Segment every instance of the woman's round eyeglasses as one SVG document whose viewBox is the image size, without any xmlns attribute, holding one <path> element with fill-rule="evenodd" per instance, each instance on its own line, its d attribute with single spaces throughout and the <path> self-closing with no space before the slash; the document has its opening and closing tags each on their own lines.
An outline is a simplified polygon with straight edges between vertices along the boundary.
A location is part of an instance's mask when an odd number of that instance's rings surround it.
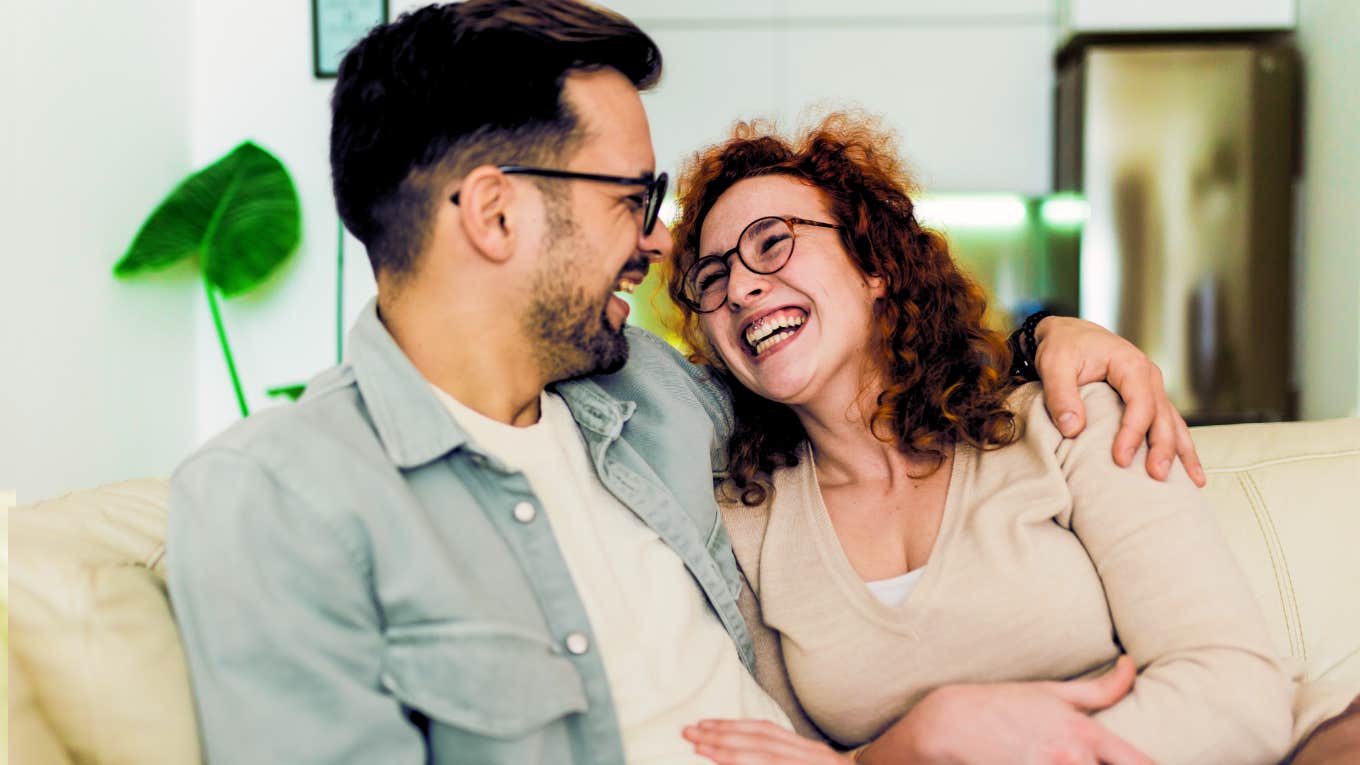
<svg viewBox="0 0 1360 765">
<path fill-rule="evenodd" d="M 783 268 L 791 258 L 795 242 L 795 225 L 806 225 L 839 230 L 839 225 L 789 216 L 770 216 L 754 220 L 744 228 L 738 239 L 737 246 L 719 255 L 711 255 L 701 258 L 688 268 L 683 279 L 681 300 L 691 309 L 700 313 L 711 313 L 726 303 L 730 270 L 729 261 L 736 255 L 747 269 L 758 274 L 772 274 Z"/>
</svg>

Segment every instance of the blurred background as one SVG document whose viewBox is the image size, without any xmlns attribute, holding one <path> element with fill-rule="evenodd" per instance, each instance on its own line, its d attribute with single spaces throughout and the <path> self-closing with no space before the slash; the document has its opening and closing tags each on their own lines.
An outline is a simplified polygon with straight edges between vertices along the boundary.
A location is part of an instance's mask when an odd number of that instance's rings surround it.
<svg viewBox="0 0 1360 765">
<path fill-rule="evenodd" d="M 831 109 L 852 108 L 879 115 L 895 130 L 919 188 L 921 217 L 948 234 L 959 259 L 991 292 L 1000 327 L 1040 307 L 1096 320 L 1133 340 L 1160 364 L 1177 405 L 1197 423 L 1360 416 L 1360 88 L 1360 3 L 1353 0 L 767 0 L 615 0 L 608 2 L 655 37 L 666 59 L 661 86 L 646 95 L 659 167 L 675 173 L 694 149 L 723 138 L 737 119 L 766 118 L 791 131 Z M 117 281 L 110 272 L 149 213 L 181 180 L 249 138 L 277 156 L 290 171 L 301 202 L 302 238 L 297 252 L 256 289 L 220 303 L 244 397 L 253 411 L 282 402 L 269 389 L 300 383 L 337 359 L 337 322 L 347 326 L 375 288 L 362 247 L 340 233 L 330 191 L 327 157 L 329 79 L 320 76 L 343 48 L 343 34 L 374 12 L 390 18 L 422 3 L 405 0 L 141 0 L 16 2 L 5 10 L 3 86 L 3 276 L 0 280 L 0 492 L 14 491 L 20 503 L 121 478 L 168 473 L 191 450 L 240 416 L 197 265 L 187 261 L 152 275 Z M 658 304 L 644 288 L 634 298 L 634 321 L 664 333 Z"/>
</svg>

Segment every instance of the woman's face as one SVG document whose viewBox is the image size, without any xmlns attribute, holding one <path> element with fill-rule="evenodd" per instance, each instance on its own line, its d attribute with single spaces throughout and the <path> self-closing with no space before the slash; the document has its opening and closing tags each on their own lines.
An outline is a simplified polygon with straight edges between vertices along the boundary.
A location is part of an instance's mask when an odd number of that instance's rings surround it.
<svg viewBox="0 0 1360 765">
<path fill-rule="evenodd" d="M 753 273 L 734 254 L 730 259 L 726 302 L 714 312 L 701 315 L 700 327 L 727 367 L 742 384 L 765 398 L 794 406 L 811 404 L 828 395 L 858 395 L 873 333 L 873 302 L 883 294 L 881 279 L 864 276 L 852 261 L 835 229 L 794 223 L 793 253 L 781 270 L 771 274 Z M 700 256 L 719 255 L 735 248 L 743 231 L 752 221 L 769 216 L 802 218 L 825 223 L 835 223 L 823 194 L 811 185 L 787 176 L 774 175 L 745 179 L 732 186 L 718 200 L 705 219 L 699 239 Z"/>
</svg>

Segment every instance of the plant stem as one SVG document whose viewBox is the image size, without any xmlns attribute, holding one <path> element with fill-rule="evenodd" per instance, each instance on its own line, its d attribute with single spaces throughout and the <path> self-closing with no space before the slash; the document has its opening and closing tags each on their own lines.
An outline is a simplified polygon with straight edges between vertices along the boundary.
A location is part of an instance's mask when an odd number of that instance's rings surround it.
<svg viewBox="0 0 1360 765">
<path fill-rule="evenodd" d="M 212 285 L 205 276 L 204 280 L 205 290 L 214 322 L 219 341 L 223 351 L 241 414 L 243 418 L 249 416 L 249 412 L 242 388 L 221 318 L 217 299 Z"/>
<path fill-rule="evenodd" d="M 343 355 L 343 296 L 344 274 L 344 241 L 345 229 L 342 221 L 337 222 L 337 267 L 336 300 L 336 364 L 342 363 Z"/>
</svg>

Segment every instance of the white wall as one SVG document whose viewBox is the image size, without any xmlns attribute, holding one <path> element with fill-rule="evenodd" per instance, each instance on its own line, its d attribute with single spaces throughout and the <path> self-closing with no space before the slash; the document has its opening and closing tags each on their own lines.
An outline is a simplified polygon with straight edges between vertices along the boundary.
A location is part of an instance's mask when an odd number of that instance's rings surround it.
<svg viewBox="0 0 1360 765">
<path fill-rule="evenodd" d="M 9 4 L 4 14 L 4 62 L 0 69 L 5 129 L 0 176 L 4 186 L 0 282 L 0 490 L 16 490 L 22 503 L 71 489 L 139 475 L 168 473 L 193 443 L 194 339 L 189 322 L 200 292 L 191 269 L 121 283 L 110 273 L 144 217 L 190 168 L 188 10 L 183 0 L 141 0 L 135 3 L 102 3 L 91 0 L 44 0 Z"/>
<path fill-rule="evenodd" d="M 1139 0 L 1133 3 L 1126 0 L 1059 0 L 1064 32 L 1156 31 L 1191 30 L 1289 29 L 1295 26 L 1297 0 Z"/>
<path fill-rule="evenodd" d="M 1304 101 L 1304 180 L 1302 186 L 1302 240 L 1299 289 L 1298 360 L 1302 388 L 1301 415 L 1309 419 L 1360 415 L 1360 91 L 1355 84 L 1360 80 L 1360 4 L 1352 0 L 1299 0 L 1298 43 L 1302 54 L 1306 81 Z"/>
<path fill-rule="evenodd" d="M 329 181 L 328 142 L 330 119 L 328 102 L 333 80 L 317 80 L 312 75 L 310 3 L 269 0 L 234 0 L 228 3 L 194 0 L 190 32 L 193 40 L 192 156 L 195 167 L 208 164 L 246 138 L 252 139 L 279 157 L 289 169 L 299 190 L 304 232 L 300 249 L 269 282 L 252 292 L 222 303 L 223 319 L 251 411 L 277 403 L 264 393 L 271 386 L 301 382 L 335 361 L 336 236 L 338 223 Z M 199 304 L 196 314 L 195 366 L 198 377 L 195 402 L 195 440 L 202 442 L 240 417 L 208 308 Z M 355 240 L 346 238 L 346 329 L 374 288 L 365 253 Z"/>
<path fill-rule="evenodd" d="M 666 66 L 661 86 L 645 96 L 660 165 L 675 171 L 696 148 L 724 138 L 736 118 L 774 118 L 782 129 L 792 129 L 807 122 L 809 108 L 857 107 L 884 117 L 896 132 L 919 181 L 928 191 L 981 190 L 1039 193 L 1049 188 L 1051 128 L 1051 55 L 1055 20 L 1052 0 L 847 0 L 833 4 L 803 0 L 764 0 L 748 3 L 699 2 L 664 3 L 653 0 L 614 0 L 608 4 L 631 17 L 659 42 Z"/>
</svg>

